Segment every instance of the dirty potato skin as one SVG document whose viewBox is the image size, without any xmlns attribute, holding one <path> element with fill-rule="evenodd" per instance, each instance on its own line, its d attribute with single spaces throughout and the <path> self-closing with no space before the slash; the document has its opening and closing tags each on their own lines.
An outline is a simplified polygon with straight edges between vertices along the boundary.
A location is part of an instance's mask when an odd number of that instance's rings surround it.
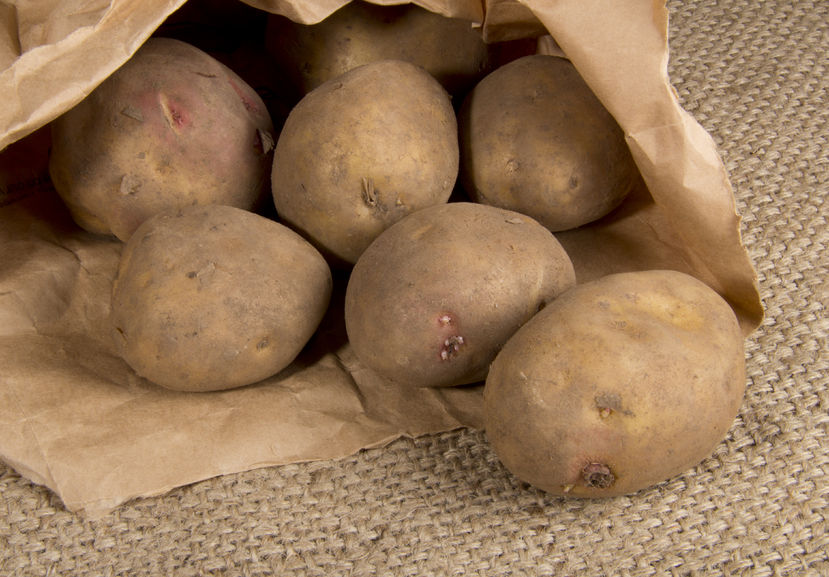
<svg viewBox="0 0 829 577">
<path fill-rule="evenodd" d="M 113 290 L 111 319 L 113 340 L 122 356 L 139 375 L 161 386 L 178 391 L 207 391 L 240 387 L 274 375 L 293 361 L 317 328 L 329 304 L 332 287 L 331 271 L 321 255 L 295 232 L 278 223 L 239 208 L 217 205 L 204 205 L 159 213 L 144 222 L 125 245 Z"/>
<path fill-rule="evenodd" d="M 731 307 L 715 292 L 700 281 L 683 273 L 659 270 L 616 274 L 577 286 L 561 296 L 517 331 L 494 360 L 484 388 L 484 414 L 488 439 L 505 467 L 525 482 L 558 496 L 601 497 L 633 493 L 680 474 L 708 457 L 725 436 L 740 408 L 746 386 L 743 337 Z"/>
<path fill-rule="evenodd" d="M 509 336 L 538 310 L 576 282 L 571 261 L 552 233 L 530 218 L 510 211 L 482 205 L 459 202 L 427 208 L 412 214 L 389 228 L 365 251 L 353 269 L 346 289 L 345 312 L 346 329 L 355 353 L 364 364 L 382 376 L 404 386 L 452 386 L 482 381 L 493 358 Z"/>
<path fill-rule="evenodd" d="M 338 268 L 350 268 L 372 240 L 390 225 L 416 210 L 448 201 L 457 177 L 458 151 L 456 118 L 445 90 L 421 68 L 403 61 L 385 60 L 356 68 L 324 84 L 309 94 L 291 111 L 278 139 L 273 159 L 272 190 L 275 206 L 281 220 L 304 235 Z"/>
<path fill-rule="evenodd" d="M 460 181 L 468 195 L 475 201 L 528 214 L 553 231 L 569 230 L 594 221 L 609 213 L 623 201 L 638 178 L 638 172 L 618 124 L 595 96 L 568 60 L 550 55 L 529 55 L 501 66 L 478 83 L 465 100 L 458 117 L 461 143 Z"/>
<path fill-rule="evenodd" d="M 49 169 L 55 188 L 80 226 L 94 233 L 111 234 L 125 242 L 145 219 L 162 210 L 196 204 L 217 203 L 252 210 L 267 196 L 274 138 L 272 121 L 261 97 L 236 74 L 203 51 L 181 41 L 167 38 L 151 38 L 120 68 L 87 97 L 52 123 L 53 142 Z"/>
<path fill-rule="evenodd" d="M 266 39 L 268 50 L 302 96 L 325 82 L 361 65 L 385 59 L 403 60 L 422 67 L 439 81 L 450 94 L 464 93 L 488 71 L 489 49 L 479 29 L 473 28 L 471 21 L 455 18 L 448 18 L 414 4 L 392 5 L 378 5 L 355 0 L 342 7 L 319 23 L 307 25 L 296 23 L 284 16 L 274 15 L 269 17 Z"/>
</svg>

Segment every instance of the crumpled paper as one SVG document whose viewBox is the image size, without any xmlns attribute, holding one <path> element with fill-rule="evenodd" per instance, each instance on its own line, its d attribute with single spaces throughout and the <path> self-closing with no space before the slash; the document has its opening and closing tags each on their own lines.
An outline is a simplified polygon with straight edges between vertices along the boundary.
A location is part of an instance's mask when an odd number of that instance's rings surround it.
<svg viewBox="0 0 829 577">
<path fill-rule="evenodd" d="M 115 353 L 107 329 L 111 286 L 123 244 L 85 232 L 75 225 L 49 183 L 46 165 L 49 144 L 48 123 L 78 102 L 123 63 L 184 1 L 53 0 L 40 2 L 6 2 L 0 9 L 0 212 L 0 457 L 26 477 L 55 491 L 68 509 L 96 518 L 129 499 L 156 494 L 214 476 L 285 463 L 346 456 L 364 448 L 381 446 L 395 439 L 466 427 L 482 428 L 481 384 L 449 389 L 404 389 L 390 384 L 359 364 L 348 344 L 341 316 L 345 278 L 338 278 L 331 309 L 316 336 L 295 363 L 280 374 L 248 387 L 215 393 L 176 393 L 140 379 Z M 550 0 L 432 0 L 420 4 L 433 11 L 474 21 L 490 41 L 550 33 L 547 45 L 567 56 L 624 129 L 643 182 L 618 210 L 595 224 L 557 235 L 573 260 L 579 282 L 625 270 L 668 268 L 690 272 L 727 298 L 747 335 L 760 324 L 763 314 L 754 270 L 741 240 L 731 185 L 712 139 L 679 104 L 668 77 L 667 11 L 661 3 L 640 1 Z M 307 23 L 317 22 L 345 3 L 341 0 L 248 0 L 249 6 Z"/>
</svg>

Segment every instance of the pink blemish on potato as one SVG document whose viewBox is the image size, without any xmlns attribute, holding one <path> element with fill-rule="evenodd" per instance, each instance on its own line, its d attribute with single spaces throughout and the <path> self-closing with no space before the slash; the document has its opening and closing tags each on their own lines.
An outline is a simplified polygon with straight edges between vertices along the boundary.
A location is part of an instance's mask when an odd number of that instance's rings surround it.
<svg viewBox="0 0 829 577">
<path fill-rule="evenodd" d="M 166 95 L 162 93 L 158 97 L 159 103 L 162 109 L 162 113 L 168 124 L 173 130 L 178 131 L 182 128 L 190 123 L 190 118 L 183 106 L 171 99 Z"/>
<path fill-rule="evenodd" d="M 453 316 L 448 313 L 442 313 L 438 318 L 438 324 L 441 326 L 449 326 L 453 324 Z"/>
<path fill-rule="evenodd" d="M 453 335 L 444 340 L 440 355 L 441 360 L 446 361 L 450 360 L 457 355 L 461 347 L 464 343 L 463 337 L 459 335 Z"/>
<path fill-rule="evenodd" d="M 442 361 L 449 361 L 457 355 L 465 342 L 464 337 L 458 334 L 459 329 L 457 325 L 458 324 L 455 315 L 449 312 L 442 312 L 436 318 L 437 324 L 443 335 L 439 354 Z"/>
<path fill-rule="evenodd" d="M 259 108 L 256 102 L 251 98 L 249 94 L 232 79 L 228 79 L 228 81 L 241 100 L 246 110 L 257 113 L 260 113 Z"/>
</svg>

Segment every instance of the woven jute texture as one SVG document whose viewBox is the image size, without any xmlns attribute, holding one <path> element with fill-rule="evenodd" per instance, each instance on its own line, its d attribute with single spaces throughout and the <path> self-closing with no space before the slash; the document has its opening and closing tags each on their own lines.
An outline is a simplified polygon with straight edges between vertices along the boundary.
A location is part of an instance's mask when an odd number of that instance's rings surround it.
<svg viewBox="0 0 829 577">
<path fill-rule="evenodd" d="M 554 499 L 515 480 L 499 463 L 482 432 L 465 430 L 398 442 L 339 460 L 268 468 L 204 481 L 158 497 L 130 502 L 98 521 L 83 520 L 66 511 L 53 495 L 0 464 L 0 574 L 4 576 L 387 575 L 543 576 L 780 575 L 829 576 L 829 534 L 826 529 L 829 500 L 829 375 L 826 349 L 827 215 L 825 205 L 829 160 L 826 83 L 829 22 L 829 3 L 822 1 L 702 0 L 670 3 L 671 79 L 685 108 L 701 122 L 718 144 L 734 186 L 748 250 L 757 269 L 767 318 L 747 342 L 748 388 L 744 405 L 730 432 L 711 457 L 689 472 L 635 496 L 595 502 Z"/>
</svg>

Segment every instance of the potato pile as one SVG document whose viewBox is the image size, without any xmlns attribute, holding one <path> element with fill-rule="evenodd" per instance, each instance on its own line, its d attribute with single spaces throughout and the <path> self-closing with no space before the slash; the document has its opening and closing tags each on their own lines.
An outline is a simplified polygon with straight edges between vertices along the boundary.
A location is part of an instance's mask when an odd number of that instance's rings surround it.
<svg viewBox="0 0 829 577">
<path fill-rule="evenodd" d="M 742 334 L 731 306 L 707 284 L 685 273 L 665 270 L 631 271 L 581 283 L 556 233 L 595 223 L 618 209 L 640 178 L 621 130 L 566 58 L 525 52 L 526 43 L 487 45 L 468 22 L 446 18 L 412 6 L 380 7 L 354 1 L 318 25 L 298 25 L 283 17 L 268 16 L 255 62 L 269 62 L 273 70 L 247 78 L 283 78 L 286 87 L 252 86 L 219 60 L 234 61 L 179 39 L 153 37 L 121 68 L 77 106 L 54 121 L 50 168 L 55 188 L 80 227 L 124 241 L 122 260 L 112 288 L 112 345 L 137 374 L 162 387 L 181 392 L 206 392 L 253 385 L 286 369 L 312 340 L 328 310 L 336 278 L 345 283 L 344 324 L 350 346 L 361 363 L 395 387 L 446 387 L 482 384 L 487 437 L 506 468 L 531 485 L 560 496 L 597 497 L 632 493 L 679 474 L 704 459 L 723 438 L 740 408 L 745 382 Z M 272 120 L 281 106 L 289 111 L 285 119 Z M 276 93 L 289 95 L 275 106 Z"/>
</svg>

